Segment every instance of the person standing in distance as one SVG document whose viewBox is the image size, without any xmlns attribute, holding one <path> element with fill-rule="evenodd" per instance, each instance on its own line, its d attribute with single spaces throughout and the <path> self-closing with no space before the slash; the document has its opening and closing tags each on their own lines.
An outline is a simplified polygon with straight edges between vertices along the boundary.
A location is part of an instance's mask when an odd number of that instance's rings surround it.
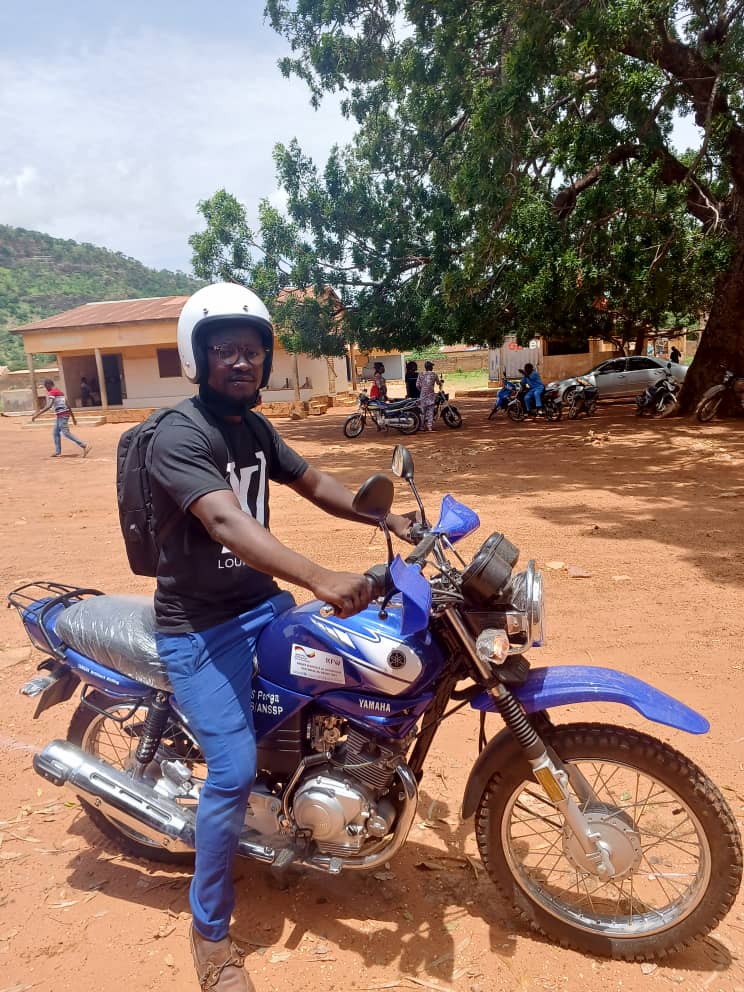
<svg viewBox="0 0 744 992">
<path fill-rule="evenodd" d="M 192 915 L 191 948 L 201 988 L 226 992 L 254 989 L 243 967 L 243 952 L 230 940 L 229 925 L 235 900 L 232 867 L 257 766 L 251 698 L 254 653 L 259 632 L 273 617 L 294 605 L 292 597 L 278 588 L 275 578 L 300 585 L 347 617 L 363 609 L 371 599 L 370 585 L 363 575 L 330 570 L 283 545 L 269 530 L 269 482 L 282 483 L 335 517 L 366 523 L 352 508 L 352 492 L 311 465 L 284 443 L 272 425 L 253 410 L 271 371 L 274 340 L 272 322 L 266 307 L 252 291 L 236 284 L 215 284 L 199 290 L 185 304 L 178 322 L 178 345 L 184 375 L 199 386 L 197 405 L 218 428 L 225 442 L 224 454 L 215 453 L 205 433 L 184 414 L 174 413 L 160 423 L 151 443 L 151 477 L 154 518 L 160 550 L 155 598 L 157 649 L 166 666 L 178 702 L 206 759 L 208 774 L 200 795 L 196 823 L 196 864 L 190 891 Z M 406 537 L 412 520 L 391 514 L 386 523 L 399 537 Z"/>
</svg>

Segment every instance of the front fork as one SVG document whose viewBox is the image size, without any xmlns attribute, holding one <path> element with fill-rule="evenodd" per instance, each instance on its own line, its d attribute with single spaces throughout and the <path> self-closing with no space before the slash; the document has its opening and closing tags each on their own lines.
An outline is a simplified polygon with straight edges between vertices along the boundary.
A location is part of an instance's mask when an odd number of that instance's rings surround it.
<svg viewBox="0 0 744 992">
<path fill-rule="evenodd" d="M 593 793 L 586 779 L 577 768 L 566 769 L 558 766 L 549 753 L 545 745 L 531 724 L 520 703 L 506 687 L 500 683 L 487 689 L 506 725 L 512 732 L 521 746 L 530 765 L 534 776 L 548 798 L 562 815 L 568 828 L 578 841 L 589 863 L 598 877 L 608 879 L 615 875 L 615 869 L 610 856 L 610 849 L 599 833 L 595 832 L 569 790 L 569 781 L 584 804 L 593 799 Z"/>
<path fill-rule="evenodd" d="M 456 610 L 451 607 L 445 610 L 445 615 L 484 682 L 497 710 L 523 750 L 536 780 L 549 800 L 563 816 L 566 826 L 576 838 L 589 863 L 599 878 L 610 879 L 616 874 L 610 855 L 610 848 L 593 829 L 569 790 L 569 782 L 584 805 L 594 798 L 593 791 L 586 779 L 576 767 L 565 768 L 558 765 L 530 722 L 520 702 L 505 685 L 494 681 L 490 664 L 478 656 L 473 639 Z"/>
</svg>

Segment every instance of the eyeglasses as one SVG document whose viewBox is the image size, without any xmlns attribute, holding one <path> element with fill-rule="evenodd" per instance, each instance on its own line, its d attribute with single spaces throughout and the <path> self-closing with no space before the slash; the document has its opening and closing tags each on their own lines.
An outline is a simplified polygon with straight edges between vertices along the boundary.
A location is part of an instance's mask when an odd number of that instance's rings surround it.
<svg viewBox="0 0 744 992">
<path fill-rule="evenodd" d="M 208 350 L 212 351 L 223 364 L 231 366 L 236 365 L 242 355 L 249 364 L 254 365 L 261 365 L 264 363 L 267 353 L 266 349 L 257 350 L 253 349 L 249 346 L 244 347 L 232 342 L 228 342 L 221 344 L 208 346 Z"/>
</svg>

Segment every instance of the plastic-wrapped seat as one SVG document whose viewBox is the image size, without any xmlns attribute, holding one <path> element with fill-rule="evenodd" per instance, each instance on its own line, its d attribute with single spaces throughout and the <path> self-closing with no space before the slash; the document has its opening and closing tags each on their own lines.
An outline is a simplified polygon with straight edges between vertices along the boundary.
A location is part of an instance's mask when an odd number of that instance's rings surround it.
<svg viewBox="0 0 744 992">
<path fill-rule="evenodd" d="M 169 692 L 173 691 L 164 664 L 158 655 L 155 639 L 155 616 L 152 598 L 146 596 L 112 595 L 91 597 L 74 604 L 60 614 L 55 625 L 57 635 L 74 651 L 147 686 Z"/>
</svg>

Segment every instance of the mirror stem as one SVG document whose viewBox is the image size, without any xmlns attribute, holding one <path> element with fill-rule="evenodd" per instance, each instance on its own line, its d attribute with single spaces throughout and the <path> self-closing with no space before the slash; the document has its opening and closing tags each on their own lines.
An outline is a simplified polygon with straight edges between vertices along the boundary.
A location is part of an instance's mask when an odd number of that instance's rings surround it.
<svg viewBox="0 0 744 992">
<path fill-rule="evenodd" d="M 407 480 L 418 505 L 421 515 L 422 526 L 427 528 L 430 526 L 427 520 L 424 506 L 412 477 Z"/>
<path fill-rule="evenodd" d="M 387 543 L 388 559 L 388 564 L 392 563 L 394 556 L 390 532 L 388 527 L 384 520 L 382 520 L 379 525 L 383 531 Z"/>
</svg>

